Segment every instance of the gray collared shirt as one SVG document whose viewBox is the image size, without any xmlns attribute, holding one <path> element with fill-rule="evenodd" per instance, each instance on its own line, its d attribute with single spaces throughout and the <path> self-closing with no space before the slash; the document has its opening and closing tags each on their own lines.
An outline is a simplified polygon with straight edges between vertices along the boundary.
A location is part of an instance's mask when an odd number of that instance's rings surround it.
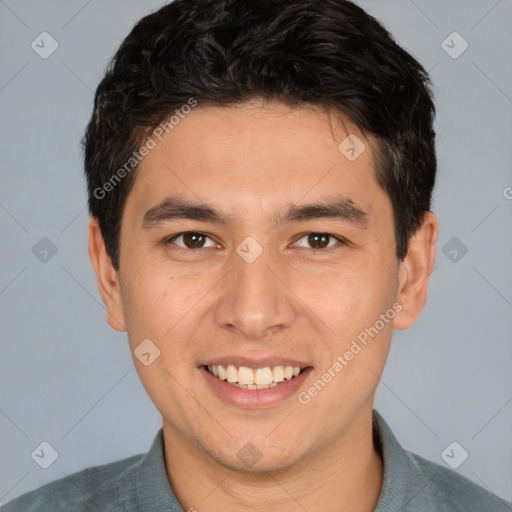
<svg viewBox="0 0 512 512">
<path fill-rule="evenodd" d="M 162 428 L 156 435 L 148 452 L 108 464 L 89 468 L 50 483 L 17 498 L 0 508 L 1 512 L 169 512 L 184 512 L 174 494 L 167 477 L 164 460 Z M 512 512 L 512 505 L 495 496 L 454 471 L 436 464 L 403 449 L 382 417 L 374 410 L 373 417 L 374 442 L 384 461 L 384 478 L 379 500 L 375 512 L 412 512 L 459 511 Z"/>
</svg>

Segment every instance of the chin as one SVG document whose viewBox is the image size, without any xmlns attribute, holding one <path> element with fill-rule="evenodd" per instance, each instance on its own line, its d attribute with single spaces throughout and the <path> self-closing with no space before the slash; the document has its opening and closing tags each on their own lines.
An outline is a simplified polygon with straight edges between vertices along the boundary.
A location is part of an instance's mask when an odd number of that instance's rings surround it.
<svg viewBox="0 0 512 512">
<path fill-rule="evenodd" d="M 276 440 L 269 442 L 269 438 L 265 439 L 265 435 L 261 435 L 259 439 L 254 437 L 252 439 L 248 436 L 238 439 L 233 439 L 229 445 L 217 446 L 217 450 L 212 450 L 213 446 L 209 445 L 210 456 L 218 463 L 233 471 L 241 472 L 245 472 L 253 474 L 285 471 L 294 465 L 301 456 L 295 444 L 290 442 L 290 439 Z"/>
</svg>

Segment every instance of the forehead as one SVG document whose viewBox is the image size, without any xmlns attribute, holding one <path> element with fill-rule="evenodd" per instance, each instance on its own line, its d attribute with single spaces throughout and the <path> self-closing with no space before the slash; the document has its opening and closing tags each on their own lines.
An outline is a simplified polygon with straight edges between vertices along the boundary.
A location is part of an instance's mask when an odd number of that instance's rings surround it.
<svg viewBox="0 0 512 512">
<path fill-rule="evenodd" d="M 179 195 L 197 203 L 208 198 L 208 203 L 227 204 L 240 213 L 254 214 L 279 203 L 311 202 L 327 195 L 342 195 L 363 209 L 371 207 L 376 195 L 383 194 L 375 179 L 373 152 L 377 141 L 364 135 L 351 121 L 339 114 L 310 106 L 293 107 L 278 103 L 265 105 L 249 103 L 236 107 L 198 106 L 185 116 L 162 137 L 139 165 L 134 185 L 127 202 L 140 210 L 164 201 L 167 195 Z"/>
<path fill-rule="evenodd" d="M 177 126 L 171 127 L 157 151 L 152 153 L 146 163 L 166 152 L 172 151 L 179 159 L 185 157 L 190 161 L 199 160 L 210 169 L 232 171 L 233 166 L 242 173 L 245 168 L 252 171 L 257 164 L 262 173 L 274 174 L 276 163 L 288 163 L 285 170 L 291 170 L 290 165 L 298 172 L 304 167 L 311 169 L 311 159 L 315 158 L 320 164 L 329 159 L 334 163 L 332 156 L 341 156 L 339 145 L 349 136 L 351 140 L 356 142 L 357 149 L 361 152 L 366 145 L 375 143 L 365 137 L 357 126 L 341 113 L 310 105 L 292 107 L 281 103 L 273 103 L 262 105 L 254 101 L 237 106 L 222 107 L 218 106 L 200 106 L 182 118 Z M 371 164 L 371 151 L 362 157 L 363 162 Z M 195 148 L 196 151 L 183 154 L 185 149 Z M 352 157 L 347 153 L 344 157 Z"/>
</svg>

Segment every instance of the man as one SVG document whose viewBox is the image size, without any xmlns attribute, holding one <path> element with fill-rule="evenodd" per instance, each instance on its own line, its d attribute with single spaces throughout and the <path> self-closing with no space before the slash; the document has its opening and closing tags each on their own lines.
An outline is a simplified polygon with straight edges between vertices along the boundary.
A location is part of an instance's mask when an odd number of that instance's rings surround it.
<svg viewBox="0 0 512 512">
<path fill-rule="evenodd" d="M 373 408 L 375 391 L 386 360 L 394 329 L 406 329 L 415 323 L 426 301 L 428 279 L 433 268 L 438 225 L 430 204 L 436 169 L 433 123 L 434 111 L 427 72 L 377 22 L 354 4 L 343 0 L 177 0 L 139 22 L 121 46 L 96 93 L 94 111 L 83 142 L 90 210 L 89 251 L 112 328 L 127 332 L 134 363 L 146 391 L 164 420 L 149 453 L 76 473 L 11 501 L 3 510 L 128 511 L 369 511 L 510 510 L 509 505 L 461 476 L 402 449 L 382 417 Z"/>
</svg>

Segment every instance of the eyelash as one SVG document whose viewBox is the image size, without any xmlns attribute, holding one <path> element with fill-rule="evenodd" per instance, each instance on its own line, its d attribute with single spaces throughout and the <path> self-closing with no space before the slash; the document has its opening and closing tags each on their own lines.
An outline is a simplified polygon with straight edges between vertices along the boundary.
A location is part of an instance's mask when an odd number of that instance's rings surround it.
<svg viewBox="0 0 512 512">
<path fill-rule="evenodd" d="M 319 232 L 308 232 L 300 236 L 295 243 L 299 242 L 303 238 L 311 234 L 327 236 L 331 239 L 335 239 L 343 246 L 350 244 L 346 239 L 329 233 Z M 178 237 L 188 234 L 192 234 L 204 236 L 211 240 L 211 236 L 206 233 L 197 231 L 185 231 L 187 232 L 182 232 L 164 240 L 164 244 L 168 245 L 174 242 Z M 184 248 L 177 246 L 173 249 L 179 253 L 183 253 L 198 252 L 202 250 L 211 249 L 208 247 L 200 247 L 196 249 Z M 336 248 L 333 246 L 319 249 L 310 249 L 314 251 L 327 252 L 331 249 Z"/>
</svg>

